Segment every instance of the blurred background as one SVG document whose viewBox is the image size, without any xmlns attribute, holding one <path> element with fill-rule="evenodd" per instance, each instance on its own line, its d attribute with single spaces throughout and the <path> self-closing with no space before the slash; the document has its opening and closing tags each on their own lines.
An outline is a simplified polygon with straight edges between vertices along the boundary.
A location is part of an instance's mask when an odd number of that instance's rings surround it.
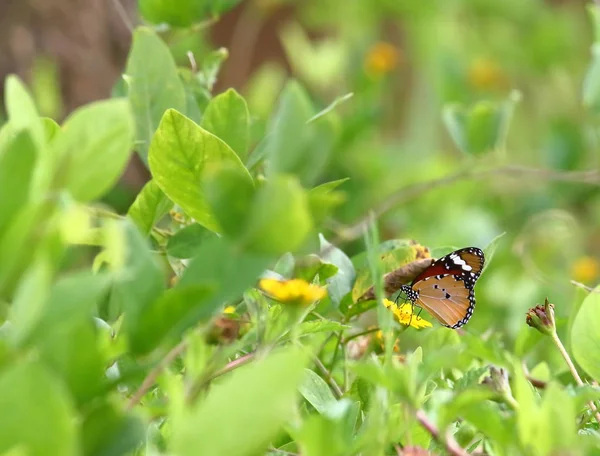
<svg viewBox="0 0 600 456">
<path fill-rule="evenodd" d="M 484 246 L 504 232 L 493 260 L 477 287 L 478 309 L 470 325 L 477 331 L 500 328 L 509 340 L 520 342 L 529 335 L 523 322 L 526 310 L 548 296 L 565 322 L 578 297 L 572 280 L 594 287 L 600 276 L 600 193 L 598 127 L 600 65 L 594 60 L 596 6 L 577 0 L 434 0 L 423 2 L 408 0 L 242 0 L 222 16 L 174 28 L 155 25 L 181 67 L 192 67 L 214 49 L 226 48 L 229 54 L 217 78 L 214 94 L 232 86 L 246 97 L 253 120 L 254 144 L 263 137 L 280 90 L 289 76 L 298 79 L 309 91 L 316 106 L 323 108 L 339 97 L 353 95 L 338 106 L 340 133 L 332 159 L 320 181 L 350 177 L 341 187 L 347 198 L 326 226 L 329 238 L 338 237 L 373 209 L 380 215 L 381 238 L 413 238 L 439 255 L 455 247 Z M 42 114 L 61 121 L 76 107 L 118 93 L 134 28 L 146 20 L 134 0 L 5 0 L 0 2 L 0 75 L 17 73 L 29 84 Z M 150 174 L 135 155 L 120 183 L 103 201 L 123 214 Z M 469 124 L 494 123 L 499 132 L 490 151 L 476 127 L 466 142 L 456 130 L 456 123 Z M 339 242 L 350 256 L 365 249 L 361 238 Z"/>
</svg>

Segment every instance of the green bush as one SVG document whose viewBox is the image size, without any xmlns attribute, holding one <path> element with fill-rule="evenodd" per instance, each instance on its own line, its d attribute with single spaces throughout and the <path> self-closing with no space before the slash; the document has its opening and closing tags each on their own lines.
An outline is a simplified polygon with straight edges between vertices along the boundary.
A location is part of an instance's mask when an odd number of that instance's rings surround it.
<svg viewBox="0 0 600 456">
<path fill-rule="evenodd" d="M 31 91 L 14 75 L 5 80 L 7 122 L 0 128 L 0 390 L 0 455 L 334 455 L 451 454 L 525 455 L 600 454 L 600 296 L 592 284 L 600 278 L 597 235 L 600 173 L 597 168 L 598 45 L 578 31 L 599 19 L 594 5 L 588 18 L 576 8 L 546 6 L 541 2 L 331 0 L 299 4 L 298 20 L 282 28 L 281 39 L 297 78 L 283 81 L 281 69 L 268 65 L 254 73 L 243 95 L 232 89 L 214 95 L 214 85 L 227 51 L 200 51 L 193 66 L 176 58 L 177 27 L 203 30 L 238 1 L 140 1 L 140 13 L 152 25 L 136 28 L 126 68 L 112 98 L 78 108 L 61 124 L 39 115 Z M 476 286 L 477 305 L 473 319 L 457 331 L 442 327 L 429 314 L 413 315 L 414 306 L 389 301 L 434 258 L 469 244 L 482 247 L 487 260 L 483 276 Z M 135 152 L 152 175 L 124 212 L 112 207 L 119 178 Z M 381 22 L 400 23 L 407 42 L 402 50 L 379 35 Z M 309 28 L 334 31 L 318 43 L 307 39 Z M 250 6 L 265 16 L 280 3 L 258 2 Z M 399 104 L 398 87 L 413 82 Z"/>
</svg>

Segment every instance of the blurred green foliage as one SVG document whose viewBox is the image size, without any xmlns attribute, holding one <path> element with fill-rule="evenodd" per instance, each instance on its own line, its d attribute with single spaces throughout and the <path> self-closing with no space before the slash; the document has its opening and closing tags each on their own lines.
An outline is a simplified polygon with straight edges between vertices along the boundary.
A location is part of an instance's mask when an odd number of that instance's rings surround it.
<svg viewBox="0 0 600 456">
<path fill-rule="evenodd" d="M 61 116 L 56 69 L 44 59 L 36 65 L 30 89 L 14 75 L 4 80 L 6 120 L 0 130 L 0 403 L 0 454 L 15 455 L 269 454 L 336 455 L 440 454 L 539 455 L 592 455 L 600 452 L 599 399 L 600 310 L 595 286 L 600 278 L 598 120 L 600 15 L 596 6 L 574 2 L 455 0 L 421 2 L 390 0 L 256 1 L 139 1 L 140 14 L 147 24 L 136 29 L 122 80 L 116 83 L 111 98 L 80 107 L 59 124 L 49 117 Z M 398 323 L 382 303 L 387 274 L 471 244 L 485 250 L 486 268 L 476 287 L 477 305 L 473 318 L 459 332 L 441 327 L 419 330 Z M 214 91 L 229 50 L 213 47 L 208 31 L 236 5 L 243 13 L 234 33 L 262 26 L 282 11 L 287 18 L 277 30 L 292 73 L 274 61 L 257 68 L 242 88 Z M 125 203 L 117 182 L 134 152 L 151 173 L 151 180 Z M 260 279 L 282 281 L 269 291 Z M 376 300 L 359 300 L 373 286 Z M 534 308 L 547 296 L 553 304 Z"/>
</svg>

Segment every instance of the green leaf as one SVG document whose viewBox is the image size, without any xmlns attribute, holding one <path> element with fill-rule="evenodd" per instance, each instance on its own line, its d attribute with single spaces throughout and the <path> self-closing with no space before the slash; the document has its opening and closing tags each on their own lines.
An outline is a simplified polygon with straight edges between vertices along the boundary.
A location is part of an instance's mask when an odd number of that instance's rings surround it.
<svg viewBox="0 0 600 456">
<path fill-rule="evenodd" d="M 13 302 L 9 312 L 9 320 L 11 323 L 10 333 L 13 343 L 17 346 L 21 345 L 30 336 L 31 332 L 42 318 L 50 291 L 52 276 L 52 268 L 48 256 L 41 254 L 25 273 L 17 288 Z"/>
<path fill-rule="evenodd" d="M 226 455 L 249 456 L 262 453 L 284 424 L 294 416 L 296 401 L 296 389 L 303 376 L 306 359 L 305 355 L 295 348 L 288 348 L 274 353 L 262 360 L 236 370 L 221 383 L 212 387 L 207 397 L 191 408 L 174 417 L 173 430 L 173 450 L 182 456 L 191 455 L 217 456 Z"/>
<path fill-rule="evenodd" d="M 308 186 L 312 184 L 326 164 L 333 146 L 335 135 L 335 128 L 328 117 L 322 117 L 312 122 L 308 123 L 313 114 L 313 108 L 306 92 L 296 81 L 290 81 L 282 92 L 276 112 L 270 123 L 270 134 L 267 139 L 266 153 L 269 158 L 268 169 L 269 174 L 293 173 L 298 176 L 303 185 Z"/>
<path fill-rule="evenodd" d="M 237 156 L 223 141 L 200 127 L 186 117 L 173 110 L 168 110 L 165 114 L 154 137 L 150 148 L 149 163 L 151 171 L 156 182 L 169 198 L 181 207 L 200 224 L 211 230 L 218 232 L 220 228 L 206 199 L 202 187 L 207 170 L 216 165 L 226 165 L 235 168 L 251 182 L 251 177 Z"/>
<path fill-rule="evenodd" d="M 24 131 L 19 133 L 10 140 L 3 150 L 0 150 L 0 196 L 0 235 L 4 230 L 8 224 L 22 207 L 26 204 L 30 197 L 31 183 L 33 178 L 36 161 L 36 148 L 28 132 Z"/>
<path fill-rule="evenodd" d="M 583 103 L 585 107 L 594 113 L 600 112 L 600 43 L 595 43 L 592 47 L 592 59 L 589 65 L 583 84 Z"/>
<path fill-rule="evenodd" d="M 44 126 L 31 96 L 25 86 L 17 76 L 13 75 L 9 75 L 6 79 L 5 84 L 5 105 L 12 131 L 16 133 L 26 129 L 29 133 L 31 138 L 37 149 L 41 149 L 46 144 Z"/>
<path fill-rule="evenodd" d="M 596 380 L 600 382 L 600 294 L 596 293 L 590 293 L 583 302 L 575 319 L 571 329 L 571 345 L 574 357 L 577 362 L 585 371 L 589 375 Z"/>
<path fill-rule="evenodd" d="M 237 93 L 234 89 L 228 89 L 227 91 L 214 97 L 209 103 L 202 118 L 201 126 L 221 139 L 239 156 L 242 161 L 245 161 L 248 155 L 249 141 L 249 114 L 246 102 L 242 96 Z"/>
<path fill-rule="evenodd" d="M 249 180 L 247 170 L 227 165 L 221 166 L 217 165 L 205 172 L 203 190 L 209 205 L 212 209 L 219 225 L 224 233 L 234 238 L 238 238 L 246 230 L 250 213 L 253 198 L 255 194 L 255 189 L 252 180 Z"/>
<path fill-rule="evenodd" d="M 192 260 L 179 281 L 178 287 L 185 287 L 193 285 L 215 285 L 213 298 L 204 304 L 202 308 L 198 310 L 198 318 L 207 318 L 226 301 L 241 296 L 246 289 L 254 285 L 262 271 L 267 268 L 271 261 L 271 257 L 261 256 L 242 251 L 235 245 L 230 244 L 226 239 L 215 237 L 203 243 L 198 249 L 195 256 Z"/>
<path fill-rule="evenodd" d="M 65 122 L 61 132 L 53 143 L 52 147 L 59 163 L 67 163 L 66 179 L 65 186 L 76 200 L 87 202 L 96 199 L 106 193 L 116 182 L 124 170 L 130 156 L 130 150 L 134 133 L 134 122 L 130 112 L 129 104 L 125 99 L 114 99 L 92 103 L 76 110 Z"/>
<path fill-rule="evenodd" d="M 185 287 L 178 287 L 168 290 L 144 311 L 133 327 L 129 327 L 129 339 L 131 350 L 137 354 L 145 354 L 157 347 L 167 337 L 174 339 L 181 335 L 185 330 L 197 322 L 199 318 L 210 316 L 212 312 L 203 312 L 202 305 L 212 296 L 214 287 L 207 285 L 194 285 Z"/>
<path fill-rule="evenodd" d="M 501 238 L 507 233 L 503 232 L 492 239 L 484 250 L 485 258 L 485 264 L 482 273 L 488 267 L 492 260 L 494 256 Z"/>
<path fill-rule="evenodd" d="M 332 303 L 337 307 L 345 295 L 349 293 L 352 289 L 356 275 L 354 267 L 351 261 L 345 253 L 328 242 L 321 233 L 319 234 L 320 244 L 320 256 L 323 261 L 328 262 L 334 265 L 338 268 L 338 272 L 334 276 L 327 279 L 328 291 L 328 295 L 331 299 Z"/>
<path fill-rule="evenodd" d="M 43 117 L 42 120 L 44 128 L 45 133 L 46 143 L 50 144 L 57 135 L 61 130 L 61 127 L 51 118 Z"/>
<path fill-rule="evenodd" d="M 44 308 L 44 313 L 33 331 L 29 343 L 37 347 L 41 357 L 53 370 L 61 375 L 79 404 L 87 402 L 102 391 L 103 375 L 105 368 L 96 341 L 96 333 L 92 317 L 96 305 L 108 289 L 110 281 L 108 275 L 93 275 L 87 272 L 83 272 L 64 277 L 57 282 L 51 291 L 49 299 Z"/>
<path fill-rule="evenodd" d="M 291 176 L 278 175 L 271 178 L 258 190 L 252 207 L 251 214 L 245 239 L 247 244 L 255 251 L 274 255 L 297 250 L 302 246 L 313 226 L 308 204 L 306 193 L 295 177 Z"/>
<path fill-rule="evenodd" d="M 159 222 L 161 218 L 169 212 L 173 206 L 173 204 L 156 183 L 154 180 L 149 180 L 144 186 L 132 204 L 128 211 L 128 215 L 133 221 L 144 235 L 148 235 L 155 224 Z"/>
<path fill-rule="evenodd" d="M 112 298 L 117 309 L 115 313 L 125 312 L 125 319 L 124 326 L 126 330 L 131 326 L 136 327 L 138 320 L 149 306 L 161 295 L 165 288 L 165 276 L 161 268 L 152 254 L 146 241 L 135 226 L 127 221 L 117 223 L 125 237 L 124 242 L 124 252 L 120 252 L 124 261 L 124 267 L 116 277 L 114 285 Z"/>
<path fill-rule="evenodd" d="M 479 155 L 504 146 L 510 121 L 516 104 L 521 96 L 515 91 L 505 103 L 494 103 L 486 101 L 480 101 L 468 109 L 459 105 L 449 105 L 444 109 L 443 120 L 452 138 L 459 149 L 466 154 Z"/>
<path fill-rule="evenodd" d="M 128 97 L 135 117 L 136 129 L 136 150 L 144 162 L 148 163 L 148 152 L 151 139 L 165 112 L 170 108 L 183 112 L 186 108 L 186 97 L 185 90 L 178 74 L 175 62 L 167 45 L 150 29 L 142 27 L 134 32 L 133 41 L 126 68 L 126 77 L 129 87 Z"/>
<path fill-rule="evenodd" d="M 328 262 L 324 261 L 316 255 L 312 254 L 298 259 L 294 266 L 292 277 L 299 278 L 311 282 L 318 276 L 319 282 L 333 277 L 339 271 L 338 267 Z"/>
<path fill-rule="evenodd" d="M 51 454 L 69 456 L 79 454 L 76 430 L 76 418 L 70 398 L 59 381 L 38 363 L 21 361 L 3 370 L 0 375 L 0 408 L 6 412 L 0 415 L 0 454 L 19 447 L 27 456 L 45 456 Z"/>
<path fill-rule="evenodd" d="M 130 454 L 144 442 L 145 434 L 144 423 L 138 418 L 123 414 L 117 407 L 107 402 L 94 405 L 92 410 L 88 412 L 82 424 L 82 439 L 84 454 L 95 456 L 113 455 L 118 456 Z"/>
<path fill-rule="evenodd" d="M 299 390 L 302 395 L 319 413 L 323 413 L 337 402 L 327 383 L 317 374 L 313 371 L 309 369 L 305 369 L 305 375 L 304 379 L 300 385 Z"/>
<path fill-rule="evenodd" d="M 183 228 L 170 238 L 167 244 L 167 253 L 175 258 L 186 259 L 193 257 L 203 242 L 207 240 L 215 237 L 215 234 L 198 224 L 192 224 Z"/>
<path fill-rule="evenodd" d="M 144 19 L 153 24 L 167 24 L 174 27 L 189 27 L 196 23 L 222 14 L 234 7 L 241 0 L 180 0 L 175 3 L 168 0 L 140 0 L 139 5 L 140 13 Z"/>
</svg>

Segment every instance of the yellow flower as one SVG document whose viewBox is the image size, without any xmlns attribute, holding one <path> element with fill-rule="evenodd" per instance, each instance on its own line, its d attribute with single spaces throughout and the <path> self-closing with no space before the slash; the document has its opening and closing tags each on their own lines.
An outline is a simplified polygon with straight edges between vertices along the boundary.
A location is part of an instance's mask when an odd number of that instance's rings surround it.
<svg viewBox="0 0 600 456">
<path fill-rule="evenodd" d="M 485 58 L 477 58 L 472 61 L 468 71 L 468 79 L 471 86 L 479 90 L 499 90 L 507 87 L 507 78 L 505 74 L 493 59 Z"/>
<path fill-rule="evenodd" d="M 283 302 L 290 302 L 299 303 L 303 305 L 308 305 L 316 301 L 324 298 L 327 294 L 326 290 L 319 286 L 311 284 L 302 279 L 295 279 L 283 281 L 272 279 L 262 279 L 259 283 L 260 288 L 274 299 Z"/>
<path fill-rule="evenodd" d="M 575 261 L 572 267 L 572 275 L 573 279 L 579 282 L 588 283 L 598 278 L 600 271 L 600 266 L 599 262 L 594 257 L 585 256 L 580 258 Z"/>
<path fill-rule="evenodd" d="M 235 313 L 235 306 L 228 306 L 224 309 L 223 313 L 226 314 L 231 314 Z"/>
<path fill-rule="evenodd" d="M 420 329 L 418 328 L 432 327 L 431 323 L 418 316 L 413 314 L 413 305 L 409 303 L 406 303 L 399 306 L 395 303 L 387 299 L 384 299 L 384 304 L 386 308 L 390 309 L 399 323 L 406 326 L 411 326 Z"/>
<path fill-rule="evenodd" d="M 391 71 L 398 65 L 400 58 L 400 54 L 397 48 L 389 43 L 383 42 L 379 42 L 371 47 L 366 56 L 364 65 L 365 65 L 366 72 L 374 76 L 378 76 L 389 73 Z"/>
</svg>

